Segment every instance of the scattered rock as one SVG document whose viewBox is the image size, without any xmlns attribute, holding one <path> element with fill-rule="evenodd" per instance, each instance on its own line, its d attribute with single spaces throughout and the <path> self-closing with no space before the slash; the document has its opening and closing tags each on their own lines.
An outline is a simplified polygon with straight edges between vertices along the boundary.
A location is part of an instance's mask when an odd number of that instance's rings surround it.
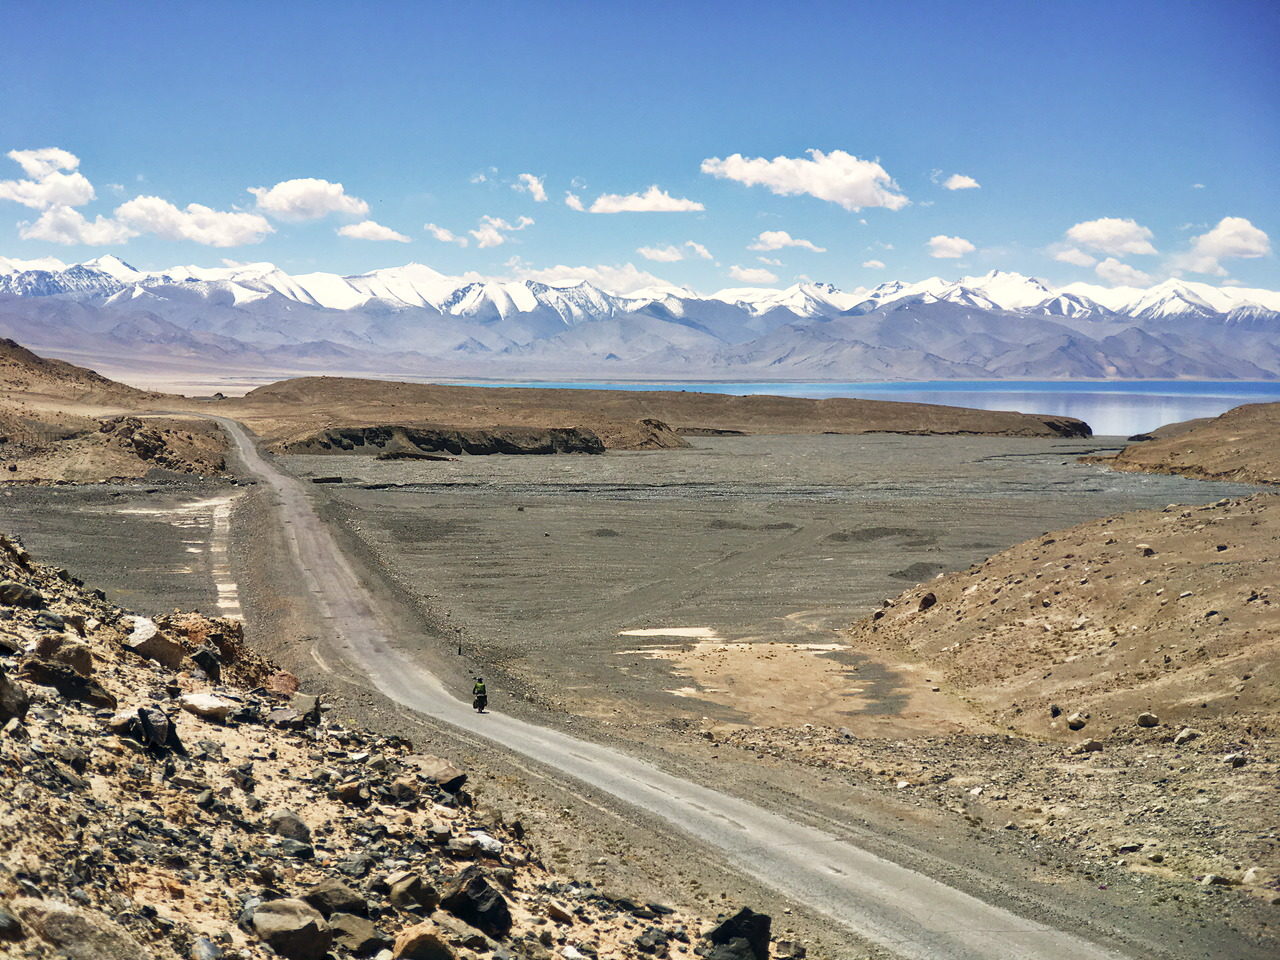
<svg viewBox="0 0 1280 960">
<path fill-rule="evenodd" d="M 269 692 L 289 696 L 297 693 L 300 687 L 300 680 L 290 672 L 282 670 L 277 670 L 268 676 L 263 683 L 263 687 Z"/>
<path fill-rule="evenodd" d="M 13 901 L 13 909 L 17 916 L 41 938 L 58 951 L 57 957 L 67 960 L 151 960 L 151 954 L 121 926 L 102 913 L 86 908 L 72 906 L 61 901 L 23 898 Z"/>
<path fill-rule="evenodd" d="M 179 643 L 170 639 L 161 632 L 153 620 L 135 615 L 131 632 L 122 642 L 125 648 L 145 658 L 158 662 L 167 667 L 175 670 L 181 667 L 186 656 L 186 649 Z"/>
<path fill-rule="evenodd" d="M 1068 716 L 1066 720 L 1066 724 L 1070 730 L 1077 731 L 1084 728 L 1088 721 L 1088 714 L 1079 712 L 1075 712 Z"/>
<path fill-rule="evenodd" d="M 96 681 L 83 676 L 64 664 L 33 658 L 23 661 L 19 674 L 20 679 L 43 686 L 53 687 L 65 698 L 86 703 L 93 706 L 114 709 L 117 705 L 116 698 Z"/>
<path fill-rule="evenodd" d="M 1225 886 L 1233 885 L 1237 882 L 1221 875 L 1210 873 L 1204 875 L 1200 880 L 1201 885 L 1208 886 L 1214 886 L 1216 885 Z"/>
<path fill-rule="evenodd" d="M 1158 726 L 1160 721 L 1156 714 L 1148 712 L 1144 712 L 1137 715 L 1136 722 L 1138 726 L 1146 728 L 1152 728 Z"/>
<path fill-rule="evenodd" d="M 1100 741 L 1091 738 L 1082 741 L 1071 748 L 1070 753 L 1078 755 L 1102 751 L 1103 745 Z"/>
<path fill-rule="evenodd" d="M 331 878 L 320 882 L 303 894 L 302 899 L 314 907 L 326 918 L 330 918 L 331 914 L 349 914 L 364 917 L 368 912 L 368 904 L 364 897 L 340 881 Z"/>
<path fill-rule="evenodd" d="M 328 920 L 335 944 L 359 957 L 371 956 L 378 951 L 390 948 L 392 943 L 372 922 L 364 917 L 346 913 L 334 913 Z"/>
<path fill-rule="evenodd" d="M 920 600 L 918 606 L 918 611 L 923 611 L 928 609 L 935 605 L 937 601 L 936 595 L 930 591 L 924 595 Z"/>
<path fill-rule="evenodd" d="M 1184 727 L 1173 739 L 1174 745 L 1181 745 L 1196 739 L 1201 736 L 1201 732 L 1189 727 Z"/>
<path fill-rule="evenodd" d="M 1223 757 L 1223 762 L 1232 768 L 1236 768 L 1243 767 L 1248 761 L 1247 757 L 1241 753 L 1232 753 Z"/>
<path fill-rule="evenodd" d="M 12 719 L 23 720 L 29 708 L 30 699 L 20 685 L 9 679 L 2 666 L 0 668 L 0 724 L 6 723 Z"/>
<path fill-rule="evenodd" d="M 471 866 L 451 880 L 446 887 L 440 901 L 441 907 L 466 922 L 496 939 L 502 939 L 511 931 L 512 919 L 507 904 L 500 891 L 488 883 L 482 870 L 476 866 Z"/>
<path fill-rule="evenodd" d="M 0 906 L 0 941 L 13 941 L 20 940 L 25 936 L 20 921 L 7 909 Z"/>
<path fill-rule="evenodd" d="M 43 608 L 45 604 L 44 596 L 38 591 L 31 587 L 10 580 L 0 581 L 0 604 L 37 609 Z"/>
<path fill-rule="evenodd" d="M 452 762 L 433 756 L 420 754 L 405 758 L 406 763 L 413 766 L 427 782 L 436 784 L 448 792 L 455 793 L 461 789 L 467 778 L 467 774 Z"/>
<path fill-rule="evenodd" d="M 768 960 L 771 924 L 771 919 L 768 915 L 757 913 L 744 907 L 739 913 L 721 923 L 707 935 L 707 939 L 720 949 L 712 952 L 707 957 L 720 960 Z"/>
<path fill-rule="evenodd" d="M 230 701 L 212 694 L 204 693 L 190 693 L 182 696 L 178 699 L 178 703 L 181 708 L 203 719 L 218 723 L 223 723 L 232 711 L 236 709 L 236 704 Z"/>
<path fill-rule="evenodd" d="M 278 953 L 290 960 L 322 960 L 332 944 L 333 936 L 326 922 L 319 912 L 302 900 L 282 899 L 262 903 L 255 908 L 252 915 L 252 926 L 257 935 Z"/>
<path fill-rule="evenodd" d="M 386 882 L 389 889 L 388 898 L 392 904 L 400 908 L 409 910 L 421 908 L 430 911 L 440 903 L 440 897 L 435 887 L 423 880 L 421 876 L 411 871 L 401 871 L 387 877 Z"/>
<path fill-rule="evenodd" d="M 455 960 L 456 954 L 448 944 L 435 924 L 427 922 L 411 926 L 402 931 L 396 938 L 392 953 L 393 960 Z"/>
<path fill-rule="evenodd" d="M 311 838 L 311 829 L 294 813 L 286 809 L 280 809 L 273 812 L 269 818 L 269 829 L 273 834 L 303 842 L 309 842 Z"/>
</svg>

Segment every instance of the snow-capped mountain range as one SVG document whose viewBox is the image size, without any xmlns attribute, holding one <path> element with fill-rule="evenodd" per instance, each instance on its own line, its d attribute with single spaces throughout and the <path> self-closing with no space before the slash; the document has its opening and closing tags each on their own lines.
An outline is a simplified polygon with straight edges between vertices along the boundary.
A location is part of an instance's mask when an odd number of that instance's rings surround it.
<svg viewBox="0 0 1280 960">
<path fill-rule="evenodd" d="M 613 294 L 585 282 L 560 284 L 450 277 L 418 263 L 346 277 L 325 273 L 290 275 L 268 263 L 142 271 L 110 255 L 70 266 L 52 258 L 23 261 L 0 257 L 0 333 L 34 347 L 145 364 L 206 364 L 221 370 L 388 372 L 431 375 L 831 378 L 1134 377 L 1279 378 L 1280 374 L 1280 292 L 1171 279 L 1146 289 L 1076 283 L 1055 287 L 1036 279 L 1002 271 L 950 281 L 935 277 L 913 283 L 894 281 L 846 292 L 819 282 L 781 288 L 730 288 L 706 295 L 673 285 Z"/>
</svg>

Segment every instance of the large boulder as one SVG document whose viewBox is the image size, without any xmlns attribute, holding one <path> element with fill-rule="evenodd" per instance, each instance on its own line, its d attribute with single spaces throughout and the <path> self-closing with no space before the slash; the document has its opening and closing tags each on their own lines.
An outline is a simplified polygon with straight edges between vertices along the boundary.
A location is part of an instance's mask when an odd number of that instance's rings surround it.
<svg viewBox="0 0 1280 960">
<path fill-rule="evenodd" d="M 440 896 L 434 886 L 427 882 L 419 875 L 412 871 L 401 871 L 390 875 L 386 879 L 389 901 L 398 908 L 409 910 L 420 908 L 430 911 L 440 902 Z"/>
<path fill-rule="evenodd" d="M 90 675 L 93 670 L 92 654 L 87 646 L 73 640 L 62 634 L 55 633 L 42 635 L 37 641 L 35 651 L 36 657 L 68 666 L 84 677 Z"/>
<path fill-rule="evenodd" d="M 302 900 L 283 899 L 265 902 L 257 906 L 252 915 L 252 925 L 255 933 L 277 953 L 289 960 L 322 960 L 332 944 L 333 934 L 325 920 L 317 910 Z"/>
<path fill-rule="evenodd" d="M 346 913 L 334 913 L 329 920 L 330 927 L 333 932 L 335 944 L 358 957 L 370 956 L 391 946 L 391 941 L 379 931 L 371 921 L 363 917 Z"/>
<path fill-rule="evenodd" d="M 746 907 L 723 922 L 706 936 L 714 948 L 707 956 L 716 960 L 768 960 L 771 925 L 771 919 L 768 915 L 757 913 Z"/>
<path fill-rule="evenodd" d="M 433 923 L 427 922 L 407 927 L 397 936 L 392 954 L 394 960 L 455 960 L 456 954 L 447 942 L 442 932 Z"/>
<path fill-rule="evenodd" d="M 82 676 L 66 665 L 31 657 L 22 663 L 19 678 L 43 686 L 53 687 L 65 698 L 84 702 L 92 706 L 115 709 L 118 701 L 96 681 Z"/>
<path fill-rule="evenodd" d="M 13 910 L 25 925 L 52 947 L 57 957 L 67 960 L 153 960 L 153 955 L 117 923 L 98 911 L 72 906 L 61 901 L 30 898 L 20 898 L 12 903 Z"/>
<path fill-rule="evenodd" d="M 0 604 L 38 609 L 45 607 L 45 600 L 42 594 L 33 588 L 10 580 L 0 581 Z"/>
<path fill-rule="evenodd" d="M 25 716 L 29 707 L 29 698 L 21 686 L 8 678 L 1 666 L 0 669 L 0 726 L 12 719 L 22 720 Z"/>
<path fill-rule="evenodd" d="M 153 621 L 145 617 L 135 616 L 131 632 L 122 642 L 125 648 L 147 659 L 153 660 L 171 669 L 181 668 L 187 650 L 179 643 L 165 636 Z"/>
<path fill-rule="evenodd" d="M 311 838 L 311 831 L 308 825 L 292 811 L 285 809 L 278 809 L 271 814 L 269 820 L 270 831 L 276 835 L 302 842 L 309 842 Z"/>
<path fill-rule="evenodd" d="M 364 917 L 368 911 L 368 905 L 365 898 L 347 885 L 333 878 L 324 880 L 310 888 L 301 897 L 328 919 L 333 914 L 351 914 Z"/>
<path fill-rule="evenodd" d="M 424 779 L 439 786 L 448 792 L 456 792 L 462 788 L 467 778 L 466 772 L 448 760 L 429 755 L 421 754 L 406 757 L 404 762 L 415 768 Z"/>
<path fill-rule="evenodd" d="M 226 718 L 236 709 L 236 704 L 229 700 L 207 693 L 188 693 L 178 698 L 178 703 L 181 708 L 203 719 L 218 723 L 225 722 Z"/>
<path fill-rule="evenodd" d="M 471 866 L 448 882 L 440 901 L 440 907 L 479 930 L 496 939 L 504 939 L 509 933 L 513 923 L 507 903 L 499 890 L 488 882 L 482 870 L 476 866 Z"/>
</svg>

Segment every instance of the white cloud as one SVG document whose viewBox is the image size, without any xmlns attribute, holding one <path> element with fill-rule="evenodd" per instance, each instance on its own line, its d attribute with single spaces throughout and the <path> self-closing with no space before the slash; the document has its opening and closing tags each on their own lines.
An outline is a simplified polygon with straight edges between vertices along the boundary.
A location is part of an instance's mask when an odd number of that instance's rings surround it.
<svg viewBox="0 0 1280 960">
<path fill-rule="evenodd" d="M 1205 185 L 1202 183 L 1196 183 L 1192 185 L 1192 189 L 1205 189 Z"/>
<path fill-rule="evenodd" d="M 475 238 L 478 247 L 485 248 L 502 245 L 507 241 L 506 233 L 522 230 L 534 224 L 534 219 L 522 215 L 514 225 L 504 219 L 486 215 L 481 218 L 477 228 L 469 231 L 470 235 Z"/>
<path fill-rule="evenodd" d="M 1072 247 L 1057 251 L 1053 255 L 1054 260 L 1082 267 L 1087 267 L 1092 266 L 1097 262 L 1096 258 L 1076 248 Z"/>
<path fill-rule="evenodd" d="M 767 265 L 776 267 L 782 265 L 782 261 L 779 259 L 771 258 L 763 256 L 757 256 L 756 260 Z"/>
<path fill-rule="evenodd" d="M 566 192 L 565 199 L 565 205 L 574 210 L 581 212 L 585 210 L 584 204 L 579 196 L 571 192 Z"/>
<path fill-rule="evenodd" d="M 976 249 L 972 243 L 964 238 L 938 235 L 931 238 L 927 243 L 930 250 L 930 256 L 934 258 L 949 259 L 960 258 Z"/>
<path fill-rule="evenodd" d="M 392 241 L 405 243 L 410 242 L 410 238 L 390 228 L 371 220 L 366 220 L 358 223 L 345 225 L 336 230 L 339 235 L 350 238 L 377 241 Z"/>
<path fill-rule="evenodd" d="M 660 262 L 676 262 L 684 259 L 684 253 L 680 248 L 673 245 L 668 245 L 664 247 L 643 247 L 637 248 L 636 252 L 649 260 Z"/>
<path fill-rule="evenodd" d="M 617 265 L 575 266 L 560 265 L 544 268 L 532 268 L 516 257 L 507 262 L 506 266 L 512 270 L 516 279 L 529 279 L 555 286 L 566 286 L 585 281 L 601 289 L 622 294 L 654 286 L 669 286 L 664 280 L 629 263 Z"/>
<path fill-rule="evenodd" d="M 454 243 L 464 248 L 469 245 L 468 237 L 455 235 L 452 231 L 432 223 L 426 223 L 424 227 L 436 240 L 449 243 Z"/>
<path fill-rule="evenodd" d="M 58 148 L 51 147 L 26 150 L 10 150 L 6 155 L 20 165 L 27 176 L 39 180 L 59 170 L 76 170 L 79 165 L 79 158 L 68 151 Z"/>
<path fill-rule="evenodd" d="M 1131 286 L 1147 286 L 1152 282 L 1152 278 L 1147 274 L 1113 257 L 1109 257 L 1096 265 L 1095 272 L 1100 278 L 1114 286 L 1124 285 Z"/>
<path fill-rule="evenodd" d="M 826 248 L 822 248 L 805 239 L 794 238 L 786 231 L 780 230 L 776 231 L 765 231 L 759 234 L 756 239 L 747 249 L 755 251 L 773 251 L 788 247 L 797 247 L 820 253 L 826 252 Z"/>
<path fill-rule="evenodd" d="M 249 188 L 249 192 L 257 197 L 257 208 L 277 219 L 288 221 L 301 221 L 318 219 L 333 213 L 357 217 L 366 216 L 370 210 L 368 204 L 359 198 L 346 194 L 342 184 L 314 178 L 302 178 L 280 182 L 269 188 L 259 187 Z"/>
<path fill-rule="evenodd" d="M 217 211 L 203 205 L 192 203 L 183 210 L 161 198 L 153 196 L 138 196 L 115 209 L 115 218 L 137 232 L 150 232 L 170 240 L 187 240 L 215 247 L 227 247 L 259 242 L 268 234 L 274 232 L 268 221 L 259 214 L 247 212 L 229 212 Z"/>
<path fill-rule="evenodd" d="M 975 179 L 966 175 L 957 173 L 950 176 L 942 185 L 946 189 L 952 191 L 966 189 L 976 189 L 980 188 L 979 182 Z"/>
<path fill-rule="evenodd" d="M 1270 254 L 1270 243 L 1268 235 L 1244 217 L 1225 217 L 1209 231 L 1192 239 L 1191 249 L 1173 258 L 1173 265 L 1176 269 L 1221 276 L 1227 273 L 1220 260 L 1238 258 L 1245 259 L 1261 257 Z"/>
<path fill-rule="evenodd" d="M 523 173 L 518 175 L 516 183 L 512 184 L 512 188 L 518 191 L 529 193 L 535 202 L 546 202 L 548 198 L 543 183 L 543 179 L 529 173 Z"/>
<path fill-rule="evenodd" d="M 34 150 L 10 150 L 7 155 L 18 164 L 31 179 L 0 181 L 0 199 L 9 200 L 36 209 L 45 209 L 56 206 L 80 206 L 95 199 L 95 192 L 91 182 L 76 170 L 80 161 L 75 155 L 59 148 L 42 148 Z"/>
<path fill-rule="evenodd" d="M 861 267 L 868 269 L 884 269 L 886 265 L 884 262 L 876 259 L 872 259 L 863 262 Z"/>
<path fill-rule="evenodd" d="M 701 211 L 705 209 L 702 203 L 682 198 L 673 197 L 655 184 L 650 186 L 644 193 L 627 195 L 611 194 L 600 195 L 591 205 L 590 213 L 608 214 L 626 212 L 682 212 Z"/>
<path fill-rule="evenodd" d="M 636 252 L 648 259 L 659 262 L 677 262 L 685 259 L 687 250 L 689 255 L 708 260 L 713 259 L 712 255 L 704 245 L 693 241 L 687 241 L 679 246 L 672 244 L 660 247 L 638 247 Z"/>
<path fill-rule="evenodd" d="M 1153 235 L 1149 229 L 1128 218 L 1101 218 L 1076 224 L 1065 232 L 1067 239 L 1075 243 L 1115 257 L 1123 257 L 1129 255 L 1155 255 L 1157 251 L 1150 241 Z"/>
<path fill-rule="evenodd" d="M 775 274 L 765 268 L 746 268 L 733 264 L 729 269 L 730 275 L 735 279 L 746 283 L 757 284 L 767 284 L 776 282 L 778 278 Z"/>
<path fill-rule="evenodd" d="M 860 159 L 840 149 L 826 153 L 813 149 L 808 151 L 809 157 L 748 158 L 735 154 L 723 159 L 709 158 L 702 161 L 701 172 L 749 185 L 762 185 L 779 195 L 805 194 L 840 205 L 853 212 L 866 207 L 885 207 L 892 210 L 902 209 L 910 201 L 898 191 L 897 185 L 879 163 Z"/>
<path fill-rule="evenodd" d="M 45 210 L 34 223 L 23 223 L 18 226 L 21 239 L 36 240 L 66 244 L 79 244 L 101 246 L 123 243 L 137 234 L 133 229 L 116 221 L 99 216 L 93 221 L 89 221 L 78 211 L 68 206 L 58 205 Z"/>
<path fill-rule="evenodd" d="M 491 166 L 487 168 L 472 174 L 467 181 L 472 184 L 481 184 L 486 182 L 498 172 L 496 167 Z"/>
</svg>

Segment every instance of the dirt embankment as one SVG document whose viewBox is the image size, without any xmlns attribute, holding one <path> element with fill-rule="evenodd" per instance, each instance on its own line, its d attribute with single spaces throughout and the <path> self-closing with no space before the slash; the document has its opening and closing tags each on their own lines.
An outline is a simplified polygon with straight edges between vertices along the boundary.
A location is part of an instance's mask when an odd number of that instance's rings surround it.
<svg viewBox="0 0 1280 960">
<path fill-rule="evenodd" d="M 416 453 L 439 453 L 479 455 L 502 454 L 510 455 L 572 453 L 601 454 L 605 452 L 604 443 L 591 431 L 581 427 L 540 429 L 527 427 L 481 429 L 461 429 L 430 425 L 384 425 L 364 427 L 333 427 L 303 438 L 278 441 L 273 447 L 279 452 L 293 454 L 345 453 L 374 454 L 384 458 L 411 457 Z"/>
<path fill-rule="evenodd" d="M 1051 843 L 1075 850 L 1083 863 L 1146 872 L 1177 882 L 1241 886 L 1246 892 L 1280 904 L 1280 839 L 1274 832 L 1274 784 L 1280 769 L 1280 569 L 1280 496 L 1260 495 L 1201 507 L 1171 507 L 1094 521 L 1028 541 L 963 572 L 947 574 L 905 592 L 853 627 L 848 636 L 852 651 L 874 658 L 916 664 L 933 682 L 934 697 L 959 704 L 937 735 L 865 739 L 849 731 L 824 727 L 752 728 L 722 732 L 727 744 L 845 773 L 940 804 L 976 826 L 1005 827 L 1030 844 Z"/>
<path fill-rule="evenodd" d="M 1280 484 L 1280 402 L 1241 405 L 1217 417 L 1169 425 L 1153 432 L 1148 439 L 1133 443 L 1113 457 L 1088 458 L 1122 471 L 1171 473 L 1207 479 L 1273 484 Z"/>
<path fill-rule="evenodd" d="M 0 927 L 0 955 L 20 960 L 52 957 L 134 960 L 317 960 L 375 956 L 459 960 L 496 956 L 542 960 L 561 957 L 714 956 L 747 960 L 769 951 L 769 918 L 748 911 L 724 923 L 705 923 L 659 904 L 641 904 L 552 872 L 540 862 L 536 845 L 556 838 L 526 836 L 523 826 L 477 806 L 471 792 L 484 787 L 447 759 L 421 754 L 404 738 L 376 736 L 339 720 L 318 697 L 298 693 L 298 679 L 244 649 L 238 622 L 185 613 L 151 620 L 130 616 L 64 573 L 33 562 L 17 542 L 0 535 Z M 802 946 L 774 944 L 773 957 L 802 957 Z"/>
<path fill-rule="evenodd" d="M 730 432 L 788 434 L 891 432 L 913 434 L 1055 437 L 1090 436 L 1088 425 L 1077 419 L 924 404 L 846 399 L 817 400 L 768 396 L 739 396 L 679 391 L 654 391 L 498 388 L 406 383 L 331 377 L 311 377 L 284 381 L 258 388 L 240 399 L 221 402 L 217 408 L 248 423 L 260 435 L 272 440 L 300 437 L 326 427 L 418 423 L 487 428 L 497 424 L 543 428 L 577 426 L 592 430 L 610 450 L 683 446 L 679 433 Z"/>
</svg>

